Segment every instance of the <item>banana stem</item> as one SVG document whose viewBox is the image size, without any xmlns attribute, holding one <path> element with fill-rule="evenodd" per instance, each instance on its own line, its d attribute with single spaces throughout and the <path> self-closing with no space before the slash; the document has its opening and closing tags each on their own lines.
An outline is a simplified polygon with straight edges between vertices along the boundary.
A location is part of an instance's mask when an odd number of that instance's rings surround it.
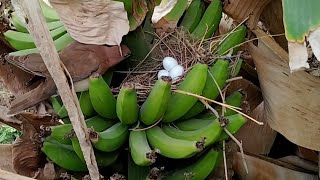
<svg viewBox="0 0 320 180">
<path fill-rule="evenodd" d="M 193 96 L 198 98 L 201 99 L 211 102 L 212 102 L 225 107 L 234 111 L 242 115 L 251 120 L 259 125 L 263 125 L 265 123 L 256 120 L 256 119 L 253 118 L 247 115 L 240 111 L 238 111 L 243 109 L 237 107 L 222 103 L 205 97 L 199 95 L 184 91 L 178 90 L 173 90 L 173 92 L 179 93 L 181 94 Z"/>
</svg>

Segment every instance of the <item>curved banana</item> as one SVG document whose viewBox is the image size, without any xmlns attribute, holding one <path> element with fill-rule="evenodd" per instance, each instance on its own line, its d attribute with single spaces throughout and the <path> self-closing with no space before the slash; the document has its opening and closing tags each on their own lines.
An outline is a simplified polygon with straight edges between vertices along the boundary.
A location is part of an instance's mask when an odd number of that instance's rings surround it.
<svg viewBox="0 0 320 180">
<path fill-rule="evenodd" d="M 126 141 L 128 138 L 128 126 L 119 122 L 102 132 L 92 132 L 91 135 L 91 140 L 94 147 L 99 150 L 105 152 L 111 152 L 116 150 L 122 146 Z"/>
<path fill-rule="evenodd" d="M 62 124 L 64 125 L 52 126 L 50 127 L 51 131 L 51 135 L 48 137 L 52 137 L 59 142 L 63 144 L 71 144 L 71 140 L 64 137 L 69 134 L 73 128 L 72 125 L 73 124 Z M 100 116 L 96 116 L 85 120 L 85 122 L 88 128 L 91 128 L 99 132 L 103 131 L 114 124 L 115 123 L 111 120 L 105 119 Z"/>
<path fill-rule="evenodd" d="M 4 33 L 3 34 L 5 38 L 14 49 L 19 50 L 23 50 L 27 49 L 34 48 L 36 47 L 34 43 L 34 41 L 32 37 L 29 33 L 25 33 L 11 30 L 9 30 Z M 50 31 L 52 39 L 55 40 L 62 36 L 62 35 L 66 33 L 66 28 L 65 30 L 64 26 L 62 26 L 54 30 Z"/>
<path fill-rule="evenodd" d="M 95 75 L 90 76 L 89 85 L 89 93 L 91 102 L 96 112 L 100 115 L 104 117 L 114 119 L 117 117 L 116 110 L 116 99 L 113 95 L 111 90 L 107 83 L 104 80 L 101 75 L 93 74 Z"/>
<path fill-rule="evenodd" d="M 234 114 L 236 115 L 233 115 L 225 117 L 226 120 L 227 118 L 227 123 L 228 121 L 226 128 L 231 134 L 235 134 L 246 122 L 247 121 L 246 118 L 239 114 Z M 227 134 L 223 131 L 217 141 L 220 141 L 225 140 L 229 138 L 229 135 Z"/>
<path fill-rule="evenodd" d="M 242 103 L 243 99 L 243 94 L 238 91 L 236 91 L 234 92 L 227 97 L 225 102 L 227 103 L 225 104 L 231 105 L 235 107 L 240 107 Z M 226 112 L 225 110 L 224 115 L 225 117 L 236 114 L 236 112 L 230 109 L 226 108 Z M 221 112 L 221 106 L 219 106 L 215 109 L 219 112 Z"/>
<path fill-rule="evenodd" d="M 53 109 L 55 113 L 59 113 L 58 112 L 61 108 L 62 106 L 57 97 L 58 96 L 51 96 L 50 99 Z"/>
<path fill-rule="evenodd" d="M 161 79 L 157 80 L 157 81 L 151 91 L 146 100 L 142 105 L 140 109 L 140 116 L 139 118 L 144 124 L 149 125 L 153 124 L 160 119 L 164 115 L 168 105 L 169 99 L 171 95 L 171 89 L 170 91 L 171 83 L 171 78 L 169 77 L 163 76 Z"/>
<path fill-rule="evenodd" d="M 203 142 L 192 141 L 188 140 L 176 139 L 171 137 L 164 133 L 162 129 L 158 126 L 156 126 L 152 128 L 147 130 L 147 137 L 148 141 L 150 144 L 154 149 L 158 149 L 160 150 L 160 154 L 166 157 L 174 159 L 188 158 L 203 150 Z"/>
<path fill-rule="evenodd" d="M 225 60 L 221 59 L 218 59 L 215 64 L 211 67 L 210 67 L 206 82 L 205 86 L 202 92 L 202 96 L 203 96 L 210 99 L 216 99 L 219 94 L 219 89 L 221 90 L 225 85 L 227 78 L 228 80 L 229 74 L 228 68 L 229 66 L 229 62 Z M 206 109 L 204 104 L 200 101 L 197 101 L 193 106 L 182 118 L 184 119 L 188 119 L 197 115 Z"/>
<path fill-rule="evenodd" d="M 182 131 L 192 131 L 200 129 L 209 125 L 212 121 L 212 117 L 208 118 L 200 119 L 194 118 L 186 120 L 176 123 L 175 124 L 176 127 Z"/>
<path fill-rule="evenodd" d="M 79 102 L 81 110 L 84 116 L 89 117 L 93 116 L 95 113 L 95 111 L 91 102 L 90 98 L 89 91 L 85 91 L 81 92 L 81 94 L 79 98 Z"/>
<path fill-rule="evenodd" d="M 206 154 L 202 155 L 200 159 L 199 159 L 194 163 L 183 168 L 176 170 L 172 172 L 164 179 L 168 180 L 187 180 L 185 179 L 192 180 L 204 180 L 214 169 L 214 168 L 218 166 L 222 159 L 222 150 L 218 150 L 210 149 Z"/>
<path fill-rule="evenodd" d="M 168 125 L 164 125 L 162 128 L 162 129 L 167 135 L 177 139 L 192 140 L 196 141 L 200 141 L 205 138 L 205 142 L 204 146 L 206 147 L 214 143 L 219 137 L 223 129 L 222 128 L 218 119 L 211 119 L 211 123 L 197 130 L 191 131 L 185 131 L 177 129 Z"/>
<path fill-rule="evenodd" d="M 70 35 L 69 33 L 66 33 L 54 41 L 55 46 L 58 52 L 59 51 L 60 51 L 69 45 L 73 42 L 74 42 L 74 40 Z M 9 53 L 9 55 L 14 56 L 21 56 L 30 54 L 35 53 L 39 53 L 38 49 L 37 48 L 33 48 L 31 49 L 26 49 Z"/>
<path fill-rule="evenodd" d="M 145 131 L 131 131 L 129 137 L 129 145 L 131 156 L 133 160 L 135 163 L 136 164 L 140 166 L 148 166 L 152 164 L 156 161 L 156 153 L 159 153 L 159 150 L 152 150 L 149 145 L 148 142 Z"/>
<path fill-rule="evenodd" d="M 44 142 L 42 147 L 41 150 L 46 156 L 56 164 L 65 169 L 73 171 L 87 171 L 87 169 L 86 165 L 78 156 L 73 150 L 71 145 L 65 145 L 48 142 Z"/>
<path fill-rule="evenodd" d="M 223 55 L 227 54 L 233 47 L 233 54 L 235 54 L 238 50 L 241 47 L 237 46 L 245 40 L 246 32 L 247 34 L 247 29 L 245 25 L 240 25 L 235 31 L 228 35 L 228 37 L 222 42 L 220 44 L 217 48 L 216 51 L 218 55 Z"/>
<path fill-rule="evenodd" d="M 56 10 L 46 4 L 43 0 L 39 0 L 39 3 L 42 10 L 42 12 L 47 22 L 51 22 L 60 20 L 60 19 L 56 11 L 54 11 Z"/>
<path fill-rule="evenodd" d="M 180 118 L 191 109 L 193 105 L 197 102 L 198 98 L 192 96 L 181 94 L 174 92 L 171 96 L 169 100 L 167 110 L 164 115 L 162 119 L 163 122 L 172 122 Z M 205 64 L 198 63 L 193 66 L 193 67 L 189 73 L 187 74 L 185 78 L 178 87 L 177 89 L 179 90 L 201 95 L 203 90 L 206 83 L 208 66 Z"/>
<path fill-rule="evenodd" d="M 189 5 L 188 9 L 187 9 L 185 14 L 180 25 L 181 26 L 187 31 L 191 34 L 199 23 L 201 19 L 205 9 L 205 7 L 204 3 L 200 0 L 193 0 L 191 4 Z"/>
<path fill-rule="evenodd" d="M 201 19 L 201 20 L 195 29 L 192 33 L 196 38 L 200 39 L 204 38 L 206 39 L 211 37 L 217 29 L 219 26 L 220 21 L 222 17 L 222 2 L 219 0 L 212 0 L 210 4 L 207 8 Z"/>
<path fill-rule="evenodd" d="M 175 24 L 176 25 L 181 17 L 182 17 L 185 11 L 188 7 L 189 3 L 188 0 L 178 0 L 172 9 L 168 14 L 163 17 L 163 19 L 167 22 L 171 24 Z"/>
<path fill-rule="evenodd" d="M 134 84 L 124 84 L 121 88 L 119 93 L 117 97 L 116 108 L 116 112 L 118 117 L 122 123 L 127 124 L 131 124 L 135 123 L 138 119 L 139 107 L 138 107 L 136 90 L 135 89 L 133 85 Z"/>
<path fill-rule="evenodd" d="M 106 167 L 112 164 L 117 160 L 119 153 L 115 151 L 113 152 L 108 153 L 104 152 L 100 152 L 96 150 L 94 152 L 96 159 L 96 160 L 98 167 L 102 167 L 100 168 Z M 72 137 L 74 138 L 71 138 L 72 144 L 73 149 L 81 160 L 85 163 L 84 157 L 78 140 L 76 137 Z"/>
</svg>

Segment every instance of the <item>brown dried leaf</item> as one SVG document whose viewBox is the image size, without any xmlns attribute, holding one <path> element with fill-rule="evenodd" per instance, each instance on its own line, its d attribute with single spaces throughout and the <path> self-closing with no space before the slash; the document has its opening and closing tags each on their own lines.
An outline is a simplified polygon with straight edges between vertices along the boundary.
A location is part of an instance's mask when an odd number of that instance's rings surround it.
<svg viewBox="0 0 320 180">
<path fill-rule="evenodd" d="M 83 0 L 79 1 L 75 0 L 50 0 L 50 3 L 54 8 L 63 22 L 67 30 L 74 39 L 82 43 L 91 44 L 96 44 L 100 45 L 104 44 L 113 45 L 120 45 L 123 36 L 129 32 L 129 22 L 127 17 L 127 13 L 124 8 L 124 3 L 110 0 Z"/>
<path fill-rule="evenodd" d="M 151 19 L 153 24 L 157 23 L 160 19 L 165 16 L 173 9 L 175 5 L 178 1 L 179 0 L 163 0 L 159 5 L 154 8 L 154 11 Z"/>
</svg>

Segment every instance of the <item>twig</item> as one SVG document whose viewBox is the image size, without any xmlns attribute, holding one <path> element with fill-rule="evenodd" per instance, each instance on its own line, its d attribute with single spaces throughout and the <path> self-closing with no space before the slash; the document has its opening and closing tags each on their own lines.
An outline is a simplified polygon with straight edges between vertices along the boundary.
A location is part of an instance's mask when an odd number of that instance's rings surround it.
<svg viewBox="0 0 320 180">
<path fill-rule="evenodd" d="M 204 97 L 199 95 L 188 92 L 183 91 L 179 90 L 174 90 L 172 91 L 178 93 L 192 96 L 196 97 L 200 99 L 203 99 L 207 101 L 212 102 L 225 107 L 234 111 L 246 117 L 259 125 L 263 125 L 265 123 L 256 120 L 253 118 L 247 115 L 240 111 L 239 112 L 239 108 L 241 111 L 241 108 L 240 108 L 226 104 L 220 102 L 207 98 Z"/>
<path fill-rule="evenodd" d="M 162 118 L 160 119 L 155 123 L 152 125 L 145 128 L 137 129 L 136 128 L 130 129 L 128 130 L 135 131 L 144 131 L 152 128 L 159 124 L 161 122 Z"/>
<path fill-rule="evenodd" d="M 225 176 L 226 180 L 228 180 L 228 176 L 227 163 L 226 157 L 225 146 L 225 140 L 223 140 L 223 154 L 224 164 Z"/>
<path fill-rule="evenodd" d="M 80 146 L 84 156 L 85 161 L 89 171 L 90 177 L 93 180 L 98 180 L 100 177 L 99 172 L 94 153 L 89 137 L 83 115 L 81 111 L 77 97 L 72 84 L 70 89 L 68 82 L 66 74 L 64 73 L 68 71 L 63 69 L 63 65 L 56 49 L 43 15 L 38 0 L 13 0 L 12 2 L 16 9 L 20 14 L 26 22 L 27 27 L 44 62 L 52 78 L 56 85 L 57 89 L 66 108 L 68 112 L 72 125 L 79 140 Z"/>
<path fill-rule="evenodd" d="M 205 100 L 201 99 L 199 99 L 206 107 L 208 109 L 212 111 L 214 115 L 218 118 L 220 117 L 217 111 L 208 104 Z"/>
<path fill-rule="evenodd" d="M 249 170 L 248 172 L 248 167 L 245 160 L 244 153 L 242 145 L 242 142 L 240 142 L 227 130 L 224 126 L 224 130 L 234 142 L 237 142 L 235 143 L 239 146 L 242 157 L 243 163 L 244 166 L 247 174 L 248 174 Z"/>
<path fill-rule="evenodd" d="M 228 82 L 226 83 L 230 82 L 242 79 L 244 78 L 241 76 L 237 77 L 231 78 L 225 81 Z"/>
</svg>

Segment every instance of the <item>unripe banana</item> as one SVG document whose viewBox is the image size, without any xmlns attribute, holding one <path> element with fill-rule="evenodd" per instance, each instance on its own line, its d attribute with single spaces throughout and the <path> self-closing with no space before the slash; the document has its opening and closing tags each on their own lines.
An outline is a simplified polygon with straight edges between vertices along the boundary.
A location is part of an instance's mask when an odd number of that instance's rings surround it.
<svg viewBox="0 0 320 180">
<path fill-rule="evenodd" d="M 188 0 L 178 0 L 173 8 L 168 14 L 163 17 L 163 19 L 167 22 L 171 24 L 177 24 L 180 18 L 181 18 L 188 6 Z"/>
<path fill-rule="evenodd" d="M 149 125 L 153 124 L 157 121 L 161 119 L 167 109 L 168 104 L 171 93 L 170 86 L 171 88 L 171 78 L 166 76 L 164 76 L 160 78 L 162 79 L 157 80 L 157 81 L 151 91 L 146 100 L 142 105 L 140 109 L 140 118 L 139 118 L 144 124 Z"/>
<path fill-rule="evenodd" d="M 128 126 L 119 122 L 102 132 L 92 132 L 90 136 L 91 136 L 91 140 L 94 147 L 99 150 L 105 152 L 110 152 L 114 151 L 118 149 L 125 143 L 128 138 Z"/>
<path fill-rule="evenodd" d="M 242 103 L 243 97 L 243 96 L 239 91 L 235 91 L 226 98 L 226 104 L 236 107 L 240 107 Z M 236 112 L 228 108 L 226 108 L 226 112 L 225 110 L 224 115 L 225 117 L 236 114 Z M 218 108 L 216 110 L 219 112 L 221 112 L 221 106 L 218 106 Z"/>
<path fill-rule="evenodd" d="M 14 49 L 18 50 L 22 50 L 27 49 L 34 48 L 36 47 L 34 43 L 34 41 L 32 37 L 29 33 L 25 33 L 11 30 L 9 30 L 4 33 L 3 34 L 5 38 Z M 54 41 L 66 33 L 66 28 L 65 30 L 64 26 L 62 26 L 54 30 L 50 31 L 51 35 L 51 37 L 52 37 Z"/>
<path fill-rule="evenodd" d="M 104 117 L 113 119 L 117 117 L 116 110 L 116 100 L 112 93 L 111 89 L 101 76 L 97 74 L 95 74 L 91 76 L 90 75 L 89 90 L 90 99 L 95 110 L 98 114 Z"/>
<path fill-rule="evenodd" d="M 49 127 L 51 128 L 51 133 L 50 137 L 52 137 L 59 142 L 65 144 L 71 144 L 71 143 L 70 139 L 66 139 L 65 136 L 69 134 L 73 128 L 72 125 L 73 124 L 62 124 L 64 125 L 53 126 Z M 88 128 L 93 128 L 94 130 L 99 132 L 103 131 L 114 124 L 114 121 L 103 118 L 100 116 L 96 116 L 85 120 L 85 122 Z"/>
<path fill-rule="evenodd" d="M 164 115 L 162 119 L 163 122 L 172 122 L 180 118 L 191 109 L 193 105 L 197 102 L 198 98 L 195 97 L 174 92 L 171 96 L 169 100 L 167 110 Z M 207 80 L 207 75 L 208 65 L 204 64 L 197 63 L 186 76 L 185 78 L 178 87 L 177 89 L 179 90 L 201 95 Z"/>
<path fill-rule="evenodd" d="M 204 118 L 202 119 L 194 118 L 186 120 L 176 123 L 175 122 L 175 126 L 179 129 L 183 131 L 192 131 L 200 129 L 209 125 L 212 121 L 212 117 L 208 118 Z"/>
<path fill-rule="evenodd" d="M 64 118 L 68 117 L 68 112 L 64 105 L 62 105 L 58 112 L 57 111 L 57 115 L 60 117 L 58 118 Z"/>
<path fill-rule="evenodd" d="M 227 120 L 227 124 L 226 128 L 231 134 L 235 134 L 246 122 L 247 121 L 246 118 L 239 114 L 234 114 L 236 115 L 233 115 L 225 117 Z M 229 135 L 227 134 L 223 131 L 217 141 L 221 141 L 229 138 Z"/>
<path fill-rule="evenodd" d="M 148 166 L 152 164 L 156 161 L 156 153 L 159 153 L 159 150 L 152 150 L 149 145 L 148 142 L 145 131 L 131 131 L 129 137 L 129 145 L 131 156 L 133 160 L 135 163 L 136 164 L 140 166 Z"/>
<path fill-rule="evenodd" d="M 228 36 L 218 47 L 216 51 L 218 55 L 223 55 L 227 54 L 233 47 L 233 54 L 234 54 L 238 51 L 239 47 L 234 47 L 236 46 L 243 42 L 245 40 L 246 32 L 247 34 L 247 29 L 245 25 L 240 25 L 234 32 L 229 35 Z"/>
<path fill-rule="evenodd" d="M 87 171 L 87 169 L 86 165 L 77 155 L 73 150 L 71 145 L 67 145 L 57 144 L 49 142 L 44 142 L 42 147 L 41 149 L 48 158 L 61 167 L 68 170 L 75 171 Z"/>
<path fill-rule="evenodd" d="M 129 84 L 127 83 L 122 86 L 118 95 L 116 105 L 116 112 L 118 117 L 122 123 L 127 124 L 131 124 L 135 123 L 138 119 L 139 107 L 138 107 L 136 90 L 135 89 L 133 84 Z"/>
<path fill-rule="evenodd" d="M 186 11 L 186 12 L 180 25 L 181 26 L 187 31 L 191 34 L 199 23 L 201 19 L 205 9 L 205 7 L 204 3 L 200 0 L 193 0 Z"/>
<path fill-rule="evenodd" d="M 225 60 L 221 59 L 218 59 L 217 61 L 209 70 L 210 73 L 208 73 L 206 83 L 202 93 L 202 97 L 203 96 L 210 99 L 216 99 L 219 94 L 219 89 L 221 90 L 225 85 L 227 78 L 228 80 L 229 74 L 228 68 L 229 66 L 229 62 Z M 188 119 L 197 115 L 206 109 L 204 104 L 200 101 L 197 101 L 193 106 L 182 118 L 184 119 Z M 219 88 L 217 86 L 218 84 Z"/>
<path fill-rule="evenodd" d="M 222 17 L 222 4 L 220 0 L 212 0 L 210 4 L 207 8 L 199 23 L 195 29 L 192 33 L 195 37 L 200 39 L 205 38 L 209 38 L 212 36 L 219 26 L 220 21 Z"/>
<path fill-rule="evenodd" d="M 158 126 L 155 126 L 155 127 L 148 129 L 146 133 L 147 133 L 147 137 L 148 141 L 153 148 L 155 149 L 159 149 L 161 155 L 169 158 L 176 159 L 188 158 L 203 150 L 203 142 L 192 141 L 188 140 L 176 139 L 171 137 L 164 133 L 162 129 Z"/>
<path fill-rule="evenodd" d="M 58 96 L 51 96 L 50 99 L 53 109 L 55 113 L 59 113 L 58 112 L 61 108 L 62 106 L 57 97 Z"/>
<path fill-rule="evenodd" d="M 95 150 L 94 153 L 96 158 L 97 166 L 101 168 L 106 167 L 112 164 L 117 160 L 119 153 L 116 151 L 108 153 L 106 152 L 102 152 Z M 77 138 L 76 137 L 72 137 L 74 138 L 71 138 L 72 144 L 73 149 L 81 160 L 85 163 L 85 160 L 81 149 L 80 144 Z"/>
<path fill-rule="evenodd" d="M 58 52 L 60 51 L 69 45 L 73 42 L 74 42 L 74 40 L 70 35 L 69 33 L 66 33 L 59 38 L 54 41 L 55 46 Z M 28 49 L 12 52 L 8 54 L 11 56 L 21 56 L 30 54 L 35 53 L 39 53 L 38 49 L 36 48 L 31 48 L 33 49 Z"/>
<path fill-rule="evenodd" d="M 213 144 L 219 137 L 223 129 L 222 128 L 218 119 L 211 119 L 211 120 L 210 124 L 209 124 L 204 127 L 203 127 L 200 129 L 192 131 L 185 131 L 177 129 L 168 125 L 164 125 L 162 128 L 163 130 L 167 135 L 177 139 L 192 140 L 196 141 L 200 141 L 205 138 L 205 142 L 204 146 L 206 147 L 209 145 Z"/>
<path fill-rule="evenodd" d="M 221 162 L 222 158 L 222 150 L 217 150 L 211 149 L 194 163 L 178 170 L 174 171 L 165 178 L 167 180 L 204 180 L 214 169 Z"/>
<path fill-rule="evenodd" d="M 60 19 L 56 11 L 54 11 L 56 10 L 46 4 L 43 0 L 39 0 L 39 3 L 42 10 L 43 15 L 45 18 L 47 22 L 51 22 L 60 20 Z"/>
<path fill-rule="evenodd" d="M 82 112 L 84 116 L 89 117 L 93 116 L 95 113 L 95 111 L 92 105 L 90 98 L 89 91 L 82 91 L 79 100 L 80 107 Z"/>
</svg>

